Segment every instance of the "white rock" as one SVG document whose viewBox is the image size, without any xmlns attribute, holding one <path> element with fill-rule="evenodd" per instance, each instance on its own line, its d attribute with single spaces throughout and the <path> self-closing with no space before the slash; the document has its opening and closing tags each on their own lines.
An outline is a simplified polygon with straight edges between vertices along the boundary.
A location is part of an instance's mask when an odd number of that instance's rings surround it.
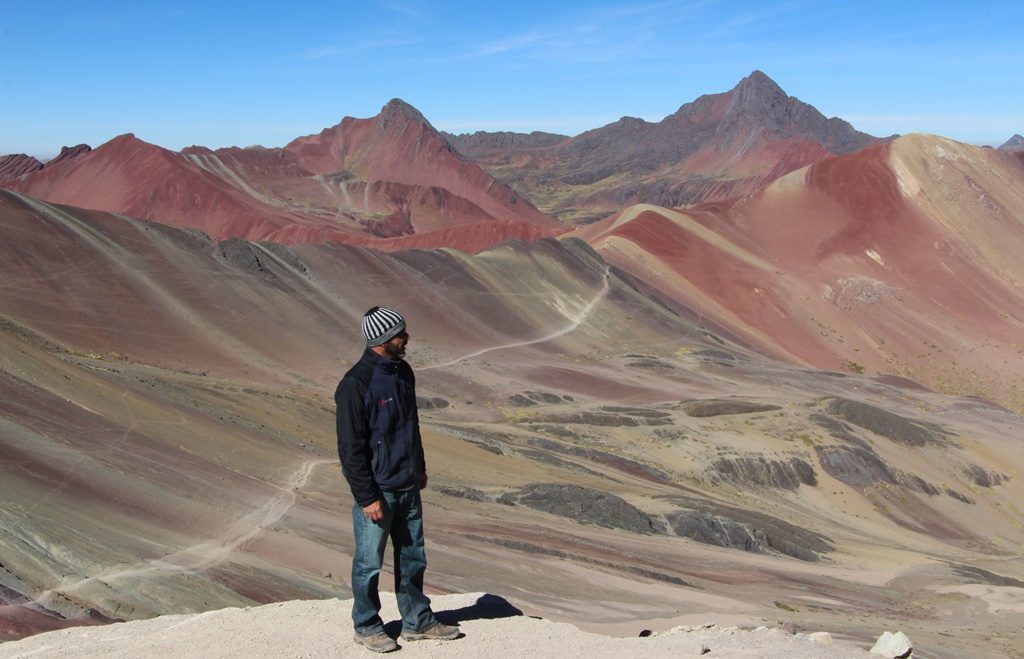
<svg viewBox="0 0 1024 659">
<path fill-rule="evenodd" d="M 826 644 L 832 644 L 833 640 L 830 633 L 823 631 L 814 632 L 807 635 L 808 639 L 814 642 Z"/>
<path fill-rule="evenodd" d="M 892 658 L 897 657 L 907 657 L 911 656 L 913 645 L 909 638 L 902 632 L 893 632 L 885 631 L 878 639 L 870 651 L 870 653 Z"/>
</svg>

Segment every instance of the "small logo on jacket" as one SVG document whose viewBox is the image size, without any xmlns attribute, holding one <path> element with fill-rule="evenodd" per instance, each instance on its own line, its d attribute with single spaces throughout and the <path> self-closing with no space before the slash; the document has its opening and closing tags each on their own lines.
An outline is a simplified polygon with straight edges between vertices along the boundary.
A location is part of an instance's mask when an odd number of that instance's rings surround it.
<svg viewBox="0 0 1024 659">
<path fill-rule="evenodd" d="M 380 399 L 379 403 L 382 407 L 393 401 L 394 399 L 393 397 L 389 397 L 386 399 Z"/>
</svg>

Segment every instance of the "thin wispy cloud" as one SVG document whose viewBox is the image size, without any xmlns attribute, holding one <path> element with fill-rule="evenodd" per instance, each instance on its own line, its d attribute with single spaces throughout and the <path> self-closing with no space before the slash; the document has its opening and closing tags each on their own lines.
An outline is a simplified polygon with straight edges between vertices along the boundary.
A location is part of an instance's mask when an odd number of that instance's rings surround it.
<svg viewBox="0 0 1024 659">
<path fill-rule="evenodd" d="M 319 60 L 374 52 L 382 50 L 412 46 L 418 43 L 418 39 L 398 37 L 382 37 L 374 39 L 366 39 L 342 45 L 330 44 L 309 48 L 299 55 L 299 59 L 306 60 Z"/>
<path fill-rule="evenodd" d="M 780 34 L 785 34 L 784 25 L 791 19 L 800 17 L 805 3 L 792 2 L 774 6 L 757 12 L 750 12 L 729 17 L 701 35 L 702 39 L 727 39 L 753 32 L 757 33 Z"/>
<path fill-rule="evenodd" d="M 410 3 L 402 2 L 381 2 L 381 6 L 388 10 L 414 18 L 420 18 L 425 16 L 428 13 L 419 7 L 414 6 Z"/>
<path fill-rule="evenodd" d="M 506 37 L 493 41 L 480 44 L 476 49 L 476 54 L 484 57 L 494 55 L 508 53 L 512 51 L 521 50 L 529 46 L 536 45 L 546 38 L 536 32 L 532 32 L 525 34 L 517 35 Z"/>
</svg>

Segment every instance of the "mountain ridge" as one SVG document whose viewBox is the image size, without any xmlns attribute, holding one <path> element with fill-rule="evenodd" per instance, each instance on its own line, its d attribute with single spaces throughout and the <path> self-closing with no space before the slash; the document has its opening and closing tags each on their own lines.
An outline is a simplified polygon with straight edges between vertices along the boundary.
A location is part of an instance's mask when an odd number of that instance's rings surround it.
<svg viewBox="0 0 1024 659">
<path fill-rule="evenodd" d="M 55 159 L 54 166 L 25 171 L 0 185 L 54 202 L 121 213 L 166 224 L 200 229 L 217 239 L 233 237 L 284 243 L 334 241 L 377 245 L 382 249 L 395 249 L 397 244 L 480 249 L 509 238 L 534 239 L 556 233 L 556 225 L 508 187 L 496 182 L 474 164 L 454 152 L 417 110 L 395 98 L 373 119 L 348 118 L 316 135 L 297 138 L 284 148 L 230 148 L 214 150 L 195 145 L 176 153 L 139 140 L 132 134 L 121 135 L 91 151 L 79 150 Z M 452 228 L 465 225 L 464 237 Z M 20 172 L 33 164 L 20 164 Z"/>
<path fill-rule="evenodd" d="M 480 135 L 448 137 L 455 147 L 478 159 L 498 178 L 510 183 L 555 217 L 587 221 L 607 215 L 631 203 L 650 203 L 671 207 L 731 197 L 749 191 L 781 175 L 815 161 L 861 148 L 879 139 L 856 131 L 842 119 L 824 117 L 814 107 L 786 94 L 772 79 L 756 70 L 727 92 L 702 96 L 655 123 L 629 116 L 563 140 L 506 139 L 497 143 Z"/>
</svg>

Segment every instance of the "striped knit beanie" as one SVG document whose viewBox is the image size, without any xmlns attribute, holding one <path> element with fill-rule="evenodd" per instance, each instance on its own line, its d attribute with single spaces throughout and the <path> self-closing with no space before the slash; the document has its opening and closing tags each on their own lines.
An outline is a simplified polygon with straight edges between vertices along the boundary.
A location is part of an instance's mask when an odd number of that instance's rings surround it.
<svg viewBox="0 0 1024 659">
<path fill-rule="evenodd" d="M 362 331 L 368 346 L 382 345 L 406 329 L 406 325 L 404 317 L 396 311 L 383 307 L 375 306 L 366 312 L 362 320 Z"/>
</svg>

